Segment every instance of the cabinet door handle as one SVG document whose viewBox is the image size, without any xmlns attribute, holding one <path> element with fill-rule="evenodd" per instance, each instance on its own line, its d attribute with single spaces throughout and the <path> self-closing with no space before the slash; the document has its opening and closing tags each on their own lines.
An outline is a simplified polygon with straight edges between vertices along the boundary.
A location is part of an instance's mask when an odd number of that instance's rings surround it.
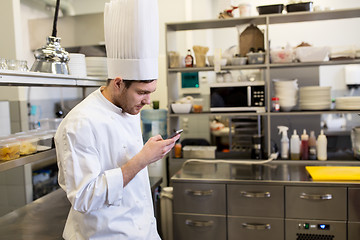
<svg viewBox="0 0 360 240">
<path fill-rule="evenodd" d="M 186 193 L 193 196 L 209 196 L 213 194 L 213 190 L 207 190 L 203 191 L 199 190 L 192 190 L 188 189 L 184 191 L 186 192 Z"/>
<path fill-rule="evenodd" d="M 251 88 L 252 90 L 251 86 L 248 86 L 247 89 L 247 103 L 250 108 L 251 105 L 252 95 Z"/>
<path fill-rule="evenodd" d="M 198 221 L 187 219 L 186 221 L 185 219 L 185 224 L 190 226 L 197 227 L 212 227 L 214 223 L 213 221 Z"/>
<path fill-rule="evenodd" d="M 303 193 L 299 196 L 301 199 L 314 200 L 331 200 L 332 198 L 332 194 L 311 194 Z"/>
<path fill-rule="evenodd" d="M 270 192 L 250 192 L 242 191 L 240 192 L 241 196 L 248 198 L 270 198 L 271 196 Z"/>
<path fill-rule="evenodd" d="M 267 230 L 271 229 L 271 225 L 269 224 L 252 223 L 242 223 L 242 227 L 249 230 Z"/>
</svg>

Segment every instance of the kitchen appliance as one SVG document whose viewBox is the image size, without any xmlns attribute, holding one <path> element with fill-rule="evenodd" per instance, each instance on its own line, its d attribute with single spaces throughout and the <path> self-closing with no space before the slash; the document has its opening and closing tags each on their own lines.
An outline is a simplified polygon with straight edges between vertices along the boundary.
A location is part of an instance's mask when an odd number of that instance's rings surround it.
<svg viewBox="0 0 360 240">
<path fill-rule="evenodd" d="M 247 82 L 215 83 L 210 85 L 210 111 L 215 112 L 242 111 L 257 112 L 265 112 L 265 81 L 254 81 L 252 82 Z"/>
<path fill-rule="evenodd" d="M 61 46 L 60 43 L 61 38 L 57 37 L 57 24 L 59 8 L 60 4 L 60 0 L 57 0 L 56 3 L 55 13 L 54 17 L 52 35 L 47 37 L 47 44 L 44 46 L 38 49 L 34 52 L 35 61 L 31 69 L 32 72 L 41 72 L 57 74 L 64 74 L 68 75 L 69 73 L 68 61 L 70 60 L 68 51 L 67 53 Z"/>
<path fill-rule="evenodd" d="M 314 220 L 286 219 L 285 222 L 285 226 L 286 238 L 284 239 L 291 240 L 327 240 L 346 239 L 346 221 L 330 221 Z"/>
<path fill-rule="evenodd" d="M 353 148 L 354 157 L 360 160 L 360 126 L 358 127 L 354 127 L 351 132 L 352 150 Z"/>
</svg>

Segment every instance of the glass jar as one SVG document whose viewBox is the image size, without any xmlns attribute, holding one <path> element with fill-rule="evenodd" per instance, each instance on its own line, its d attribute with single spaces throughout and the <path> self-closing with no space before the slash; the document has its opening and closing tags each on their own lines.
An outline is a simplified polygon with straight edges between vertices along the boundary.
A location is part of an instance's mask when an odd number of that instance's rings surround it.
<svg viewBox="0 0 360 240">
<path fill-rule="evenodd" d="M 28 66 L 27 65 L 27 61 L 23 60 L 19 60 L 18 62 L 17 60 L 17 65 L 16 70 L 24 72 L 28 72 L 29 70 Z"/>
<path fill-rule="evenodd" d="M 8 71 L 9 70 L 16 70 L 17 66 L 17 61 L 12 59 L 11 60 L 7 60 Z"/>
<path fill-rule="evenodd" d="M 0 70 L 7 70 L 8 68 L 6 61 L 6 59 L 2 58 L 0 58 Z"/>
</svg>

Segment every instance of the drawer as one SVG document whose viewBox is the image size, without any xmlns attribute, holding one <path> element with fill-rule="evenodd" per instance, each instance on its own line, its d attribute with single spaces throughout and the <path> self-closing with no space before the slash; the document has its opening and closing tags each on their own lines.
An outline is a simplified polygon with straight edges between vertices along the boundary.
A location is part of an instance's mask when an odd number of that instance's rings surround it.
<svg viewBox="0 0 360 240">
<path fill-rule="evenodd" d="M 285 239 L 288 240 L 346 240 L 347 233 L 346 232 L 346 221 L 311 220 L 293 219 L 285 219 Z M 319 226 L 324 226 L 324 229 L 323 229 Z"/>
<path fill-rule="evenodd" d="M 228 211 L 228 215 L 237 216 L 267 217 L 279 217 L 284 218 L 284 187 L 280 186 L 268 186 L 246 185 L 227 185 L 227 191 Z"/>
<path fill-rule="evenodd" d="M 284 240 L 284 219 L 266 218 L 250 218 L 236 217 L 228 216 L 228 240 L 237 240 L 242 239 L 247 240 L 254 239 L 280 240 Z"/>
<path fill-rule="evenodd" d="M 285 206 L 286 218 L 303 219 L 308 219 L 341 220 L 347 220 L 347 189 L 342 187 L 300 187 L 290 186 L 285 188 Z"/>
<path fill-rule="evenodd" d="M 180 214 L 173 214 L 173 232 L 174 240 L 221 240 L 226 239 L 226 216 L 202 215 Z"/>
<path fill-rule="evenodd" d="M 348 191 L 348 219 L 349 221 L 353 221 L 360 222 L 360 188 L 349 188 Z"/>
<path fill-rule="evenodd" d="M 348 222 L 348 240 L 359 240 L 360 232 L 360 222 Z"/>
<path fill-rule="evenodd" d="M 190 213 L 211 214 L 226 215 L 226 199 L 225 184 L 201 184 L 179 183 L 173 183 L 173 209 L 175 213 Z"/>
</svg>

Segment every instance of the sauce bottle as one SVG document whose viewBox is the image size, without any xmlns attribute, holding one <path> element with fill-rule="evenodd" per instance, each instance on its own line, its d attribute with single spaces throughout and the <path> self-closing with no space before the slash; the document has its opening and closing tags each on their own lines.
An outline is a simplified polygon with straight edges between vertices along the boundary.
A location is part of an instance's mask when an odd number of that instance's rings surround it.
<svg viewBox="0 0 360 240">
<path fill-rule="evenodd" d="M 311 130 L 309 139 L 308 143 L 309 149 L 309 159 L 312 160 L 316 160 L 317 156 L 316 149 L 316 138 L 313 130 L 312 132 Z"/>
<path fill-rule="evenodd" d="M 191 55 L 191 51 L 189 48 L 188 51 L 186 58 L 185 56 L 185 67 L 193 67 L 193 56 Z"/>
<path fill-rule="evenodd" d="M 321 132 L 319 136 L 318 135 L 317 146 L 317 159 L 320 160 L 327 160 L 327 139 L 323 132 L 323 130 L 321 130 Z"/>
<path fill-rule="evenodd" d="M 309 138 L 309 136 L 307 134 L 305 129 L 304 128 L 303 133 L 301 136 L 301 159 L 304 160 L 308 160 L 309 150 L 308 142 Z"/>
<path fill-rule="evenodd" d="M 300 160 L 300 146 L 301 144 L 299 135 L 297 133 L 296 129 L 294 129 L 293 134 L 291 137 L 290 144 L 290 156 L 291 160 Z"/>
</svg>

